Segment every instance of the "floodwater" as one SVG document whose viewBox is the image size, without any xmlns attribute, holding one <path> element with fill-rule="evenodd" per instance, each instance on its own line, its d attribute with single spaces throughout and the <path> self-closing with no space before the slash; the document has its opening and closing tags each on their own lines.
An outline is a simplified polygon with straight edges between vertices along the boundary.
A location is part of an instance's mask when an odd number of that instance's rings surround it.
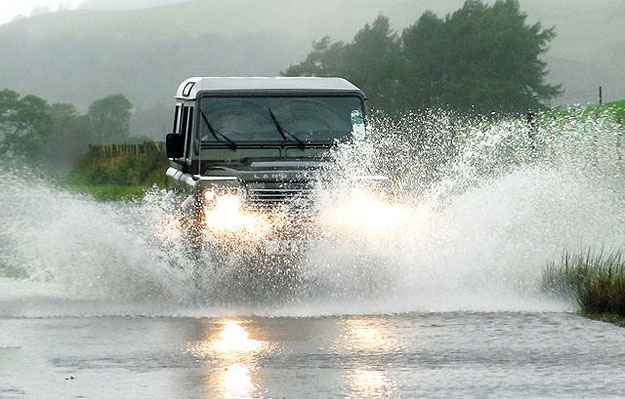
<svg viewBox="0 0 625 399">
<path fill-rule="evenodd" d="M 625 386 L 625 336 L 622 329 L 603 323 L 590 321 L 570 313 L 488 313 L 450 312 L 376 316 L 339 316 L 315 318 L 203 318 L 139 317 L 0 318 L 0 398 L 104 398 L 121 397 L 144 398 L 377 398 L 400 397 L 467 398 L 540 398 L 621 397 Z"/>
<path fill-rule="evenodd" d="M 574 300 L 550 296 L 540 286 L 543 268 L 567 252 L 619 249 L 625 244 L 625 168 L 620 129 L 608 120 L 566 121 L 530 133 L 519 121 L 482 122 L 450 127 L 444 116 L 435 116 L 428 131 L 431 142 L 404 145 L 381 137 L 396 129 L 411 132 L 410 118 L 401 126 L 380 126 L 378 140 L 337 156 L 342 175 L 369 173 L 376 162 L 396 176 L 402 191 L 395 204 L 351 204 L 348 199 L 320 197 L 320 219 L 338 232 L 331 244 L 313 245 L 302 258 L 297 283 L 284 292 L 256 298 L 243 288 L 268 275 L 231 273 L 238 265 L 236 255 L 225 264 L 208 264 L 199 280 L 182 242 L 175 212 L 178 203 L 174 193 L 155 190 L 137 203 L 99 203 L 86 196 L 68 193 L 24 171 L 2 169 L 0 180 L 0 398 L 325 398 L 450 397 L 537 398 L 622 397 L 625 386 L 625 333 L 619 327 L 578 317 Z M 460 142 L 450 162 L 438 150 L 447 143 L 451 131 Z"/>
</svg>

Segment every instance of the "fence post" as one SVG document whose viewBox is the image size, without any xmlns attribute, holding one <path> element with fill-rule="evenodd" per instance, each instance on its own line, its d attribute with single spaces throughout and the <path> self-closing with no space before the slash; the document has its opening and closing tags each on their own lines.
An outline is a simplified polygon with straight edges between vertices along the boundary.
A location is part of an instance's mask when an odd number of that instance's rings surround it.
<svg viewBox="0 0 625 399">
<path fill-rule="evenodd" d="M 603 104 L 603 90 L 602 86 L 599 86 L 599 105 L 602 106 Z"/>
</svg>

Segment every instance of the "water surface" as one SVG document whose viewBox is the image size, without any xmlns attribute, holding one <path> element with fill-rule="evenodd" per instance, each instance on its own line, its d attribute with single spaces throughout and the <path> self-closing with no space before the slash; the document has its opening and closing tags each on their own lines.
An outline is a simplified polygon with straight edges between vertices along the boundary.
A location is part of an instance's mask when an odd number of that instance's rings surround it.
<svg viewBox="0 0 625 399">
<path fill-rule="evenodd" d="M 308 318 L 184 318 L 108 317 L 68 318 L 0 318 L 0 398 L 101 398 L 122 397 L 145 398 L 198 398 L 217 397 L 236 398 L 419 397 L 568 398 L 591 397 L 621 397 L 625 383 L 625 335 L 622 329 L 567 313 L 450 313 Z"/>
</svg>

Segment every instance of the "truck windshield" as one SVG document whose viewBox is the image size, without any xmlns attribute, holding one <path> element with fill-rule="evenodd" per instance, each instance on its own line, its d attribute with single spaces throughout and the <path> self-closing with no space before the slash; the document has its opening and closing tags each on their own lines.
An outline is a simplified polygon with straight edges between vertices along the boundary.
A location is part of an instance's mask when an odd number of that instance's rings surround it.
<svg viewBox="0 0 625 399">
<path fill-rule="evenodd" d="M 293 141 L 297 143 L 320 142 L 327 142 L 349 136 L 362 127 L 363 121 L 363 104 L 361 98 L 354 96 L 273 96 L 261 97 L 203 97 L 200 102 L 201 111 L 209 124 L 199 122 L 199 136 L 203 143 L 215 143 L 221 141 L 221 134 L 233 142 L 274 142 Z M 217 136 L 213 131 L 220 132 Z"/>
</svg>

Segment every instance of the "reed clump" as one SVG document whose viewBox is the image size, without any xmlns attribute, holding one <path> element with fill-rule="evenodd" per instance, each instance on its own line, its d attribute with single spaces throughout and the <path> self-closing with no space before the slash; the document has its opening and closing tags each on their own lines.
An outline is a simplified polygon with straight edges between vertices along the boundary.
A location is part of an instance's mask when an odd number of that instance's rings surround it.
<svg viewBox="0 0 625 399">
<path fill-rule="evenodd" d="M 615 315 L 625 318 L 625 257 L 623 251 L 601 252 L 595 253 L 590 251 L 580 254 L 565 253 L 561 260 L 548 265 L 543 274 L 543 288 L 551 293 L 573 299 L 578 303 L 583 313 L 590 316 Z"/>
</svg>

